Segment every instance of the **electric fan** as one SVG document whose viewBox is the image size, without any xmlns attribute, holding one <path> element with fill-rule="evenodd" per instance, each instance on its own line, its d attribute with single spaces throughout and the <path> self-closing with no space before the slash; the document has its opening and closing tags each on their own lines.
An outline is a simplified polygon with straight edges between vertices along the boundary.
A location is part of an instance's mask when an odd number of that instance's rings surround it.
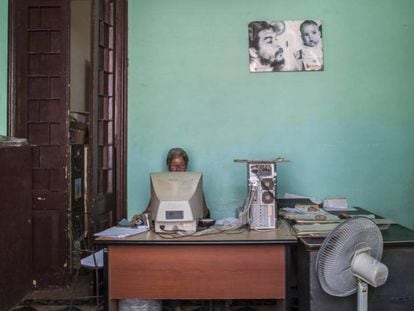
<svg viewBox="0 0 414 311">
<path fill-rule="evenodd" d="M 381 233 L 377 226 L 373 221 L 366 217 L 354 217 L 346 220 L 338 225 L 325 239 L 317 255 L 316 269 L 319 282 L 323 290 L 330 295 L 341 297 L 352 295 L 358 290 L 358 311 L 367 310 L 367 302 L 368 288 L 367 283 L 372 286 L 377 287 L 382 285 L 386 282 L 388 275 L 388 268 L 378 260 L 381 259 L 383 248 L 383 241 Z"/>
</svg>

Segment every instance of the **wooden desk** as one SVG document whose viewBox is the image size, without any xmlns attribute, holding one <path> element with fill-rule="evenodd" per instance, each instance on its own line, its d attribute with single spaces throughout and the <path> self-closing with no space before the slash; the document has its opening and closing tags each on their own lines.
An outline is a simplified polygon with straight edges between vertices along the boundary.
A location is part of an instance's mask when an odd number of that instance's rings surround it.
<svg viewBox="0 0 414 311">
<path fill-rule="evenodd" d="M 286 299 L 288 295 L 286 288 L 288 280 L 286 271 L 289 266 L 289 245 L 296 245 L 296 238 L 291 232 L 289 227 L 285 222 L 281 222 L 277 230 L 263 232 L 247 231 L 236 234 L 219 234 L 171 239 L 165 239 L 152 232 L 143 233 L 129 238 L 117 239 L 98 238 L 95 243 L 107 245 L 107 266 L 108 309 L 116 309 L 116 300 L 128 298 L 153 299 Z"/>
</svg>

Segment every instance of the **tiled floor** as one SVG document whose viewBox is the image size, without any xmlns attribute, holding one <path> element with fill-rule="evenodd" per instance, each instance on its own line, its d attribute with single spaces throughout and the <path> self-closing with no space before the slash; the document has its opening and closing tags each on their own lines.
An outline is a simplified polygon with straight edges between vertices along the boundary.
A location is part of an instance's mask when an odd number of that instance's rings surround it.
<svg viewBox="0 0 414 311">
<path fill-rule="evenodd" d="M 24 297 L 20 303 L 11 310 L 16 311 L 48 311 L 69 310 L 72 304 L 72 310 L 79 310 L 86 311 L 97 310 L 96 304 L 96 300 L 87 296 L 92 295 L 92 291 L 90 283 L 91 277 L 86 274 L 81 276 L 80 276 L 74 287 L 60 288 L 54 288 L 38 290 L 34 290 Z"/>
<path fill-rule="evenodd" d="M 191 301 L 187 302 L 183 302 L 181 309 L 184 311 L 257 311 L 283 310 L 282 306 L 273 301 L 233 301 L 230 307 L 226 307 L 223 301 L 216 301 L 212 302 L 204 301 Z M 16 311 L 62 311 L 70 310 L 70 302 L 65 299 L 44 299 L 31 301 L 27 299 L 11 310 Z M 94 305 L 90 303 L 80 302 L 75 302 L 73 305 L 72 310 L 90 311 L 95 310 L 103 310 L 102 305 L 98 308 Z M 124 309 L 124 311 L 134 311 L 138 310 L 149 311 L 156 311 L 160 309 L 130 307 L 129 309 Z M 167 306 L 163 306 L 161 311 L 171 311 L 172 309 Z"/>
</svg>

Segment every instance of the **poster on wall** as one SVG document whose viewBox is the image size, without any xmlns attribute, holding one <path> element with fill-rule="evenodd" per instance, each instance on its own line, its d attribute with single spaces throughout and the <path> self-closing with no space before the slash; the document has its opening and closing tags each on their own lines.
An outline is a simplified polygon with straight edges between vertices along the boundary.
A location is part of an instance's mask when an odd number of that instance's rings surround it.
<svg viewBox="0 0 414 311">
<path fill-rule="evenodd" d="M 277 20 L 275 21 L 253 21 L 248 24 L 249 46 L 249 58 L 250 72 L 273 72 L 296 71 L 321 71 L 324 69 L 323 56 L 322 25 L 320 20 Z"/>
</svg>

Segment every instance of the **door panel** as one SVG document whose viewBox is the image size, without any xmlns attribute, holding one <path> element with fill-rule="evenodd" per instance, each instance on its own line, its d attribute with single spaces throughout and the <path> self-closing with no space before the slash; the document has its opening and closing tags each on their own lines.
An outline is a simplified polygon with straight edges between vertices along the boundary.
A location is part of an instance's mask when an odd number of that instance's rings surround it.
<svg viewBox="0 0 414 311">
<path fill-rule="evenodd" d="M 26 146 L 15 147 L 0 146 L 0 189 L 1 207 L 0 227 L 2 231 L 0 238 L 0 310 L 15 310 L 14 306 L 25 296 L 32 290 L 32 222 L 31 197 L 30 193 L 31 185 L 31 152 L 30 147 Z"/>
<path fill-rule="evenodd" d="M 11 1 L 11 22 L 13 42 L 13 57 L 12 69 L 16 88 L 11 90 L 14 96 L 15 112 L 11 129 L 12 135 L 27 138 L 32 149 L 33 158 L 32 163 L 33 254 L 33 278 L 35 286 L 42 287 L 62 283 L 66 268 L 68 246 L 66 234 L 67 226 L 68 191 L 66 171 L 68 142 L 67 135 L 68 104 L 67 99 L 67 78 L 68 22 L 68 12 L 67 1 L 60 0 L 41 1 L 27 0 Z"/>
<path fill-rule="evenodd" d="M 59 235 L 50 235 L 50 232 L 58 232 L 60 225 L 60 215 L 59 211 L 52 211 L 45 209 L 47 210 L 37 210 L 33 215 L 33 224 L 36 228 L 33 233 L 33 247 L 41 249 L 59 249 Z M 33 269 L 39 273 L 48 273 L 50 267 L 54 267 L 59 266 L 60 261 L 58 252 L 49 252 L 49 256 L 45 256 L 40 252 L 34 252 L 33 261 Z"/>
<path fill-rule="evenodd" d="M 114 56 L 115 0 L 96 0 L 94 3 L 94 30 L 93 63 L 94 67 L 93 74 L 94 90 L 92 104 L 90 108 L 92 119 L 92 143 L 94 147 L 92 150 L 92 158 L 93 162 L 91 166 L 93 171 L 92 203 L 92 227 L 94 232 L 100 231 L 112 225 L 117 219 L 116 210 L 115 179 L 114 134 L 115 136 L 114 123 L 114 89 L 115 85 L 114 80 Z"/>
</svg>

